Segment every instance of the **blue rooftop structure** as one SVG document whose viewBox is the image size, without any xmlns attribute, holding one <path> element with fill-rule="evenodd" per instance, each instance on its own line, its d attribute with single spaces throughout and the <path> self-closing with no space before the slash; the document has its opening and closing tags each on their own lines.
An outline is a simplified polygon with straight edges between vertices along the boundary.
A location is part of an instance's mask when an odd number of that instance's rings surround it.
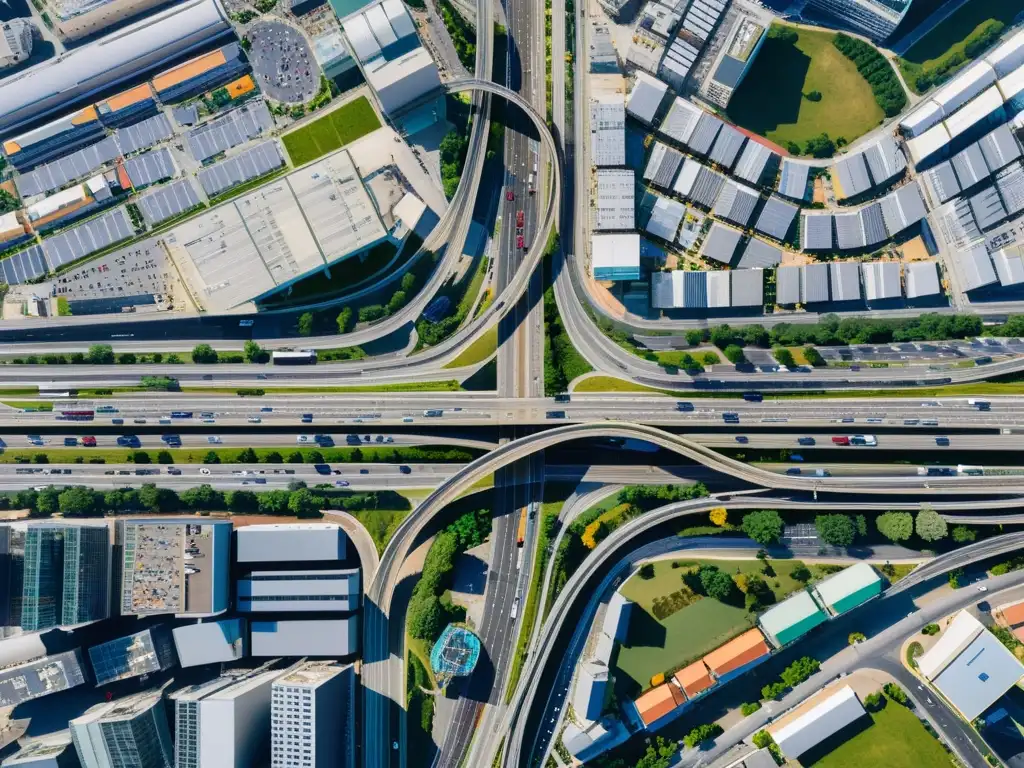
<svg viewBox="0 0 1024 768">
<path fill-rule="evenodd" d="M 431 668 L 443 687 L 454 677 L 468 676 L 474 669 L 478 661 L 481 649 L 480 639 L 468 629 L 449 624 L 433 647 L 430 658 Z"/>
</svg>

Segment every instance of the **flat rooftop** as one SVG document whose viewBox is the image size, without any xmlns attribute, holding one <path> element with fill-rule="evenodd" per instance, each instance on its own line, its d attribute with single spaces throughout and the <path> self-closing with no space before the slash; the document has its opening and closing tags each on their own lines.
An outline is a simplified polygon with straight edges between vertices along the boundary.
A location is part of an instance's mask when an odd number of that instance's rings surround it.
<svg viewBox="0 0 1024 768">
<path fill-rule="evenodd" d="M 172 613 L 214 613 L 212 576 L 215 568 L 213 533 L 216 525 L 166 521 L 132 522 L 124 523 L 123 560 L 121 610 L 122 614 L 141 615 Z"/>
</svg>

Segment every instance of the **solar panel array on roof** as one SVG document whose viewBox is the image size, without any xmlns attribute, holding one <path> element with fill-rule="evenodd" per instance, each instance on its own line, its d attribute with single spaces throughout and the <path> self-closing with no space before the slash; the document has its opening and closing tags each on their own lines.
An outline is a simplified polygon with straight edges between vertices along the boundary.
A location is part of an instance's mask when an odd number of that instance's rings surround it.
<svg viewBox="0 0 1024 768">
<path fill-rule="evenodd" d="M 737 269 L 728 273 L 731 277 L 731 307 L 741 307 L 762 306 L 764 301 L 763 294 L 764 274 L 762 269 Z"/>
<path fill-rule="evenodd" d="M 926 171 L 920 176 L 929 192 L 935 204 L 943 203 L 959 194 L 961 189 L 952 165 L 950 161 L 946 161 Z"/>
<path fill-rule="evenodd" d="M 712 161 L 728 169 L 732 168 L 738 154 L 746 139 L 744 135 L 731 125 L 723 124 L 714 143 L 710 156 Z"/>
<path fill-rule="evenodd" d="M 659 76 L 680 91 L 699 53 L 698 49 L 680 36 L 673 39 L 666 51 L 659 70 Z"/>
<path fill-rule="evenodd" d="M 54 271 L 68 264 L 135 235 L 135 231 L 123 207 L 118 207 L 80 225 L 43 240 L 47 259 Z"/>
<path fill-rule="evenodd" d="M 865 298 L 868 302 L 888 300 L 901 297 L 900 272 L 900 263 L 891 261 L 889 262 L 873 262 L 860 264 L 864 287 Z"/>
<path fill-rule="evenodd" d="M 774 153 L 764 145 L 751 139 L 746 144 L 734 170 L 734 175 L 752 184 L 759 184 L 768 164 Z"/>
<path fill-rule="evenodd" d="M 694 153 L 707 156 L 723 124 L 721 120 L 706 112 L 701 115 L 688 143 Z"/>
<path fill-rule="evenodd" d="M 863 153 L 875 185 L 880 185 L 904 172 L 908 163 L 905 156 L 891 135 L 885 135 L 869 147 L 865 149 Z"/>
<path fill-rule="evenodd" d="M 779 267 L 776 271 L 776 302 L 780 305 L 794 305 L 801 302 L 801 267 L 793 266 Z"/>
<path fill-rule="evenodd" d="M 810 264 L 801 267 L 801 304 L 826 302 L 829 300 L 829 264 Z"/>
<path fill-rule="evenodd" d="M 924 219 L 927 213 L 916 179 L 915 180 L 890 193 L 879 201 L 886 230 L 889 236 L 893 237 L 908 227 Z"/>
<path fill-rule="evenodd" d="M 742 226 L 746 226 L 753 214 L 759 200 L 759 195 L 757 191 L 729 179 L 725 184 L 714 206 L 715 215 Z"/>
<path fill-rule="evenodd" d="M 835 163 L 836 178 L 838 182 L 836 189 L 837 197 L 841 199 L 851 198 L 865 193 L 873 186 L 868 174 L 868 168 L 863 153 L 856 153 L 841 158 Z"/>
<path fill-rule="evenodd" d="M 166 148 L 159 149 L 130 158 L 124 162 L 124 168 L 133 187 L 138 190 L 157 182 L 174 177 L 177 173 L 171 152 Z"/>
<path fill-rule="evenodd" d="M 995 172 L 1021 156 L 1021 149 L 1008 124 L 1002 124 L 977 142 L 985 159 L 986 164 L 990 171 Z"/>
<path fill-rule="evenodd" d="M 983 231 L 992 227 L 1008 216 L 995 186 L 989 186 L 969 198 L 969 204 L 975 220 L 979 228 Z"/>
<path fill-rule="evenodd" d="M 864 234 L 865 245 L 872 246 L 882 242 L 887 239 L 888 235 L 884 221 L 882 208 L 879 202 L 875 202 L 863 207 L 860 211 L 861 227 Z"/>
<path fill-rule="evenodd" d="M 754 227 L 757 231 L 781 241 L 785 239 L 799 210 L 798 206 L 789 203 L 776 195 L 771 195 L 761 212 Z"/>
<path fill-rule="evenodd" d="M 45 275 L 49 270 L 49 266 L 45 260 L 43 247 L 37 244 L 30 247 L 8 258 L 0 259 L 0 281 L 9 285 L 20 284 Z"/>
<path fill-rule="evenodd" d="M 938 272 L 937 263 L 933 261 L 921 261 L 917 262 L 909 262 L 904 265 L 906 295 L 908 299 L 912 299 L 935 295 L 941 293 L 941 289 Z"/>
<path fill-rule="evenodd" d="M 766 268 L 773 267 L 781 263 L 782 253 L 780 249 L 775 246 L 757 238 L 750 238 L 744 250 L 737 267 L 739 269 Z"/>
<path fill-rule="evenodd" d="M 201 202 L 190 180 L 185 178 L 151 191 L 138 200 L 138 204 L 146 220 L 151 227 L 158 224 L 193 208 Z"/>
<path fill-rule="evenodd" d="M 15 178 L 15 183 L 20 196 L 24 198 L 57 190 L 70 182 L 92 174 L 98 168 L 119 156 L 119 149 L 113 137 L 106 137 L 100 141 L 65 157 L 37 167 L 29 173 L 21 174 Z"/>
<path fill-rule="evenodd" d="M 968 147 L 953 157 L 951 161 L 960 185 L 961 189 L 965 190 L 988 177 L 989 173 L 981 148 L 978 144 L 973 144 Z"/>
<path fill-rule="evenodd" d="M 711 273 L 700 271 L 687 271 L 677 270 L 670 272 L 654 272 L 651 277 L 651 302 L 653 307 L 660 309 L 693 309 L 708 308 L 709 301 L 708 277 L 712 274 L 720 274 L 726 277 L 725 289 L 728 289 L 728 273 Z M 721 283 L 718 284 L 719 293 L 716 299 L 720 301 Z"/>
<path fill-rule="evenodd" d="M 1024 210 L 1024 169 L 1019 162 L 998 172 L 995 181 L 1007 213 L 1012 215 Z"/>
<path fill-rule="evenodd" d="M 165 114 L 158 114 L 139 123 L 115 131 L 115 137 L 123 155 L 128 155 L 134 152 L 151 147 L 157 143 L 173 136 L 173 129 Z"/>
<path fill-rule="evenodd" d="M 692 32 L 703 41 L 709 39 L 712 30 L 717 23 L 724 9 L 724 3 L 720 3 L 716 0 L 695 0 L 688 9 L 683 21 L 684 27 Z"/>
<path fill-rule="evenodd" d="M 811 167 L 806 164 L 793 161 L 784 157 L 781 164 L 781 171 L 777 188 L 778 192 L 790 198 L 802 201 L 808 199 L 810 191 L 808 181 Z"/>
<path fill-rule="evenodd" d="M 864 228 L 859 211 L 844 213 L 838 213 L 834 215 L 838 248 L 846 250 L 863 248 L 866 244 Z"/>
<path fill-rule="evenodd" d="M 829 266 L 832 302 L 858 301 L 861 297 L 860 272 L 858 263 L 850 262 L 831 262 Z"/>
<path fill-rule="evenodd" d="M 191 153 L 196 160 L 202 162 L 258 136 L 272 127 L 272 118 L 264 101 L 255 101 L 247 104 L 188 132 L 187 141 Z"/>
<path fill-rule="evenodd" d="M 675 178 L 678 170 L 683 161 L 682 153 L 660 142 L 655 142 L 651 155 L 643 174 L 643 179 L 652 183 L 656 186 L 666 189 L 670 189 Z"/>
<path fill-rule="evenodd" d="M 742 236 L 740 231 L 715 222 L 712 226 L 702 246 L 701 254 L 704 258 L 713 260 L 729 266 L 733 259 Z"/>
<path fill-rule="evenodd" d="M 209 197 L 213 197 L 237 185 L 256 178 L 284 165 L 284 160 L 276 141 L 270 140 L 258 144 L 233 157 L 200 170 L 198 175 L 201 186 Z"/>
<path fill-rule="evenodd" d="M 663 134 L 682 144 L 687 144 L 703 112 L 695 104 L 676 96 L 668 113 L 659 130 Z"/>
<path fill-rule="evenodd" d="M 700 166 L 697 175 L 687 196 L 694 202 L 709 209 L 714 206 L 726 182 L 725 177 L 718 173 L 704 166 Z M 687 158 L 688 164 L 696 161 Z"/>
<path fill-rule="evenodd" d="M 803 250 L 826 250 L 833 248 L 832 219 L 832 214 L 820 214 L 802 213 L 801 218 L 801 246 Z"/>
</svg>

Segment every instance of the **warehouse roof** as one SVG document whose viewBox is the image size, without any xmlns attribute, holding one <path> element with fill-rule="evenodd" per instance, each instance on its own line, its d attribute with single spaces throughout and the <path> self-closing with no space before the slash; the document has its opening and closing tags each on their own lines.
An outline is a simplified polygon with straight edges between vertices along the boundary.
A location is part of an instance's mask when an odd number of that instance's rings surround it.
<svg viewBox="0 0 1024 768">
<path fill-rule="evenodd" d="M 732 180 L 727 180 L 714 206 L 713 212 L 718 216 L 741 226 L 746 226 L 750 220 L 760 199 L 757 190 L 738 183 Z"/>
<path fill-rule="evenodd" d="M 764 174 L 769 162 L 775 155 L 769 148 L 757 141 L 751 140 L 746 144 L 734 170 L 734 175 L 752 184 L 758 184 Z"/>
<path fill-rule="evenodd" d="M 661 133 L 683 144 L 687 144 L 702 114 L 702 110 L 692 103 L 678 96 L 674 100 L 666 117 L 663 121 L 659 129 Z"/>
<path fill-rule="evenodd" d="M 958 179 L 961 189 L 965 190 L 988 177 L 990 173 L 979 143 L 974 143 L 955 155 L 950 161 Z"/>
<path fill-rule="evenodd" d="M 912 137 L 919 136 L 926 131 L 940 122 L 943 116 L 942 107 L 932 100 L 928 99 L 921 104 L 918 108 L 907 115 L 901 120 L 900 125 L 903 130 Z"/>
<path fill-rule="evenodd" d="M 1005 287 L 1024 283 L 1024 262 L 1022 262 L 1019 246 L 1012 246 L 1000 250 L 992 254 L 992 259 L 1000 284 Z"/>
<path fill-rule="evenodd" d="M 656 272 L 652 274 L 651 286 L 652 304 L 655 308 L 667 309 L 672 308 L 698 309 L 707 308 L 709 304 L 708 275 L 713 274 L 727 275 L 727 273 L 712 273 L 700 271 L 690 271 L 677 270 L 670 272 Z M 715 288 L 721 291 L 721 282 Z"/>
<path fill-rule="evenodd" d="M 190 179 L 184 178 L 166 185 L 161 186 L 145 194 L 138 200 L 138 204 L 148 224 L 153 226 L 179 215 L 200 205 L 201 201 Z"/>
<path fill-rule="evenodd" d="M 881 578 L 871 565 L 866 562 L 859 562 L 827 578 L 816 585 L 816 591 L 825 603 L 830 606 L 834 605 L 846 597 L 869 586 L 880 582 Z M 887 262 L 893 266 L 900 267 L 896 262 Z"/>
<path fill-rule="evenodd" d="M 800 591 L 762 614 L 759 619 L 760 626 L 771 635 L 776 636 L 821 611 L 809 593 L 805 591 Z M 852 265 L 856 271 L 856 264 Z"/>
<path fill-rule="evenodd" d="M 222 161 L 200 169 L 198 176 L 201 185 L 208 196 L 213 197 L 228 189 L 267 174 L 285 164 L 278 142 L 272 139 L 253 145 L 241 152 Z"/>
<path fill-rule="evenodd" d="M 712 226 L 702 246 L 701 254 L 704 258 L 716 261 L 726 265 L 731 264 L 742 236 L 740 231 L 715 221 Z"/>
<path fill-rule="evenodd" d="M 593 234 L 591 241 L 591 266 L 595 279 L 604 280 L 639 279 L 640 245 L 640 235 L 635 233 L 624 233 L 608 234 Z"/>
<path fill-rule="evenodd" d="M 663 99 L 668 89 L 668 85 L 641 71 L 637 71 L 634 87 L 629 95 L 626 105 L 627 111 L 642 122 L 649 124 L 653 122 Z"/>
<path fill-rule="evenodd" d="M 223 9 L 217 0 L 191 0 L 152 15 L 92 43 L 27 69 L 0 82 L 0 132 L 9 132 L 71 106 L 81 100 L 148 72 L 230 31 L 231 26 Z"/>
<path fill-rule="evenodd" d="M 781 171 L 777 188 L 778 192 L 787 197 L 798 200 L 808 200 L 810 190 L 809 184 L 810 166 L 804 163 L 797 162 L 784 157 L 781 164 Z"/>
<path fill-rule="evenodd" d="M 118 207 L 89 220 L 75 227 L 66 229 L 51 237 L 46 238 L 43 243 L 50 266 L 54 271 L 72 262 L 134 236 L 135 232 L 123 207 Z"/>
<path fill-rule="evenodd" d="M 944 123 L 940 122 L 921 134 L 916 136 L 908 141 L 906 146 L 915 165 L 919 165 L 949 144 L 951 137 Z"/>
<path fill-rule="evenodd" d="M 1019 161 L 997 172 L 995 182 L 1008 215 L 1013 215 L 1024 209 L 1024 167 Z"/>
<path fill-rule="evenodd" d="M 712 271 L 703 273 L 706 277 L 707 308 L 725 308 L 730 306 L 730 273 L 727 271 Z"/>
<path fill-rule="evenodd" d="M 984 156 L 985 161 L 990 171 L 994 172 L 1020 157 L 1022 153 L 1021 149 L 1008 124 L 1003 124 L 984 136 L 977 142 Z"/>
<path fill-rule="evenodd" d="M 861 296 L 860 271 L 856 262 L 833 262 L 829 263 L 830 271 L 830 280 L 832 301 L 836 302 L 849 301 L 859 301 Z"/>
<path fill-rule="evenodd" d="M 656 196 L 656 200 L 646 227 L 646 231 L 663 239 L 670 241 L 674 240 L 680 224 L 685 213 L 685 207 L 681 202 L 661 196 Z"/>
<path fill-rule="evenodd" d="M 671 188 L 677 172 L 683 161 L 682 153 L 660 142 L 655 142 L 650 157 L 643 173 L 643 179 L 650 182 L 654 185 L 666 189 Z"/>
<path fill-rule="evenodd" d="M 690 699 L 715 685 L 715 681 L 711 676 L 707 668 L 701 659 L 677 671 L 673 676 L 674 680 L 686 695 Z"/>
<path fill-rule="evenodd" d="M 633 702 L 638 714 L 645 726 L 649 726 L 669 713 L 684 702 L 684 696 L 678 687 L 671 683 L 664 683 L 650 690 Z"/>
<path fill-rule="evenodd" d="M 836 161 L 834 168 L 835 174 L 833 178 L 837 182 L 835 185 L 836 197 L 840 199 L 855 197 L 869 190 L 873 185 L 869 176 L 867 164 L 863 153 L 856 153 L 842 157 Z"/>
<path fill-rule="evenodd" d="M 216 119 L 189 131 L 186 138 L 191 153 L 197 161 L 202 162 L 258 136 L 273 127 L 273 119 L 264 101 L 257 100 L 235 109 Z"/>
<path fill-rule="evenodd" d="M 1024 30 L 1020 30 L 989 52 L 984 58 L 994 69 L 998 77 L 1002 77 L 1024 65 Z"/>
<path fill-rule="evenodd" d="M 196 57 L 154 76 L 151 82 L 156 92 L 160 94 L 165 90 L 174 86 L 179 85 L 227 63 L 226 53 L 231 52 L 231 47 L 225 47 Z"/>
<path fill-rule="evenodd" d="M 987 62 L 977 61 L 975 63 L 962 70 L 953 78 L 935 92 L 931 97 L 933 101 L 942 107 L 945 115 L 950 115 L 958 108 L 974 98 L 997 80 L 995 71 Z"/>
<path fill-rule="evenodd" d="M 904 172 L 907 165 L 906 157 L 892 135 L 884 135 L 875 142 L 865 149 L 863 153 L 875 185 L 880 185 Z"/>
<path fill-rule="evenodd" d="M 768 268 L 773 267 L 781 263 L 782 253 L 779 248 L 753 236 L 748 242 L 737 266 L 738 269 L 757 268 Z"/>
<path fill-rule="evenodd" d="M 776 269 L 776 302 L 781 305 L 793 305 L 801 302 L 801 292 L 800 288 L 801 276 L 801 267 L 795 266 L 787 266 Z"/>
<path fill-rule="evenodd" d="M 960 186 L 951 161 L 946 161 L 920 174 L 920 176 L 933 199 L 935 204 L 940 204 L 956 196 L 961 190 Z"/>
<path fill-rule="evenodd" d="M 848 211 L 850 212 L 837 213 L 833 216 L 835 223 L 837 244 L 840 249 L 849 250 L 864 248 L 866 244 L 866 238 L 862 219 L 859 211 Z"/>
<path fill-rule="evenodd" d="M 763 292 L 764 274 L 762 269 L 744 269 L 734 269 L 728 273 L 731 277 L 731 307 L 748 307 L 755 306 L 760 307 L 764 302 Z"/>
<path fill-rule="evenodd" d="M 619 166 L 625 164 L 625 107 L 621 100 L 615 101 L 591 101 L 591 150 L 593 163 L 598 166 Z"/>
<path fill-rule="evenodd" d="M 896 189 L 879 201 L 885 229 L 889 236 L 893 236 L 926 217 L 927 211 L 916 180 Z"/>
<path fill-rule="evenodd" d="M 726 178 L 717 172 L 710 169 L 691 158 L 687 158 L 673 188 L 675 192 L 706 208 L 711 208 L 715 205 L 726 182 Z"/>
<path fill-rule="evenodd" d="M 807 304 L 829 301 L 829 264 L 809 264 L 801 267 L 801 303 Z"/>
<path fill-rule="evenodd" d="M 138 190 L 162 180 L 174 177 L 177 173 L 173 158 L 169 149 L 163 147 L 153 151 L 144 153 L 125 161 L 123 167 L 133 187 Z"/>
<path fill-rule="evenodd" d="M 342 657 L 357 653 L 359 645 L 358 616 L 351 616 L 344 619 L 257 621 L 251 622 L 251 655 L 255 657 L 300 656 L 313 656 Z"/>
<path fill-rule="evenodd" d="M 718 118 L 706 112 L 701 115 L 688 143 L 691 150 L 697 154 L 708 155 L 715 140 L 724 123 Z"/>
<path fill-rule="evenodd" d="M 705 656 L 703 661 L 716 676 L 721 677 L 757 659 L 769 654 L 770 650 L 760 630 L 753 628 L 721 646 Z"/>
<path fill-rule="evenodd" d="M 769 730 L 775 742 L 786 757 L 795 759 L 866 714 L 864 709 L 852 688 L 847 685 L 818 701 L 811 708 L 798 710 L 798 715 L 792 719 L 784 718 Z"/>
<path fill-rule="evenodd" d="M 983 244 L 979 244 L 969 250 L 955 252 L 954 257 L 954 263 L 959 272 L 962 279 L 963 290 L 970 291 L 993 284 L 997 279 L 992 262 Z"/>
<path fill-rule="evenodd" d="M 965 133 L 994 113 L 1003 111 L 1003 98 L 997 86 L 993 85 L 986 91 L 943 121 L 952 139 Z"/>
<path fill-rule="evenodd" d="M 633 229 L 635 225 L 635 188 L 634 171 L 625 169 L 598 169 L 597 174 L 596 215 L 596 229 L 601 230 L 626 230 Z"/>
<path fill-rule="evenodd" d="M 881 203 L 876 201 L 861 208 L 859 212 L 861 227 L 864 235 L 865 245 L 872 246 L 882 242 L 888 237 Z"/>
<path fill-rule="evenodd" d="M 772 194 L 768 199 L 758 218 L 754 228 L 760 232 L 781 241 L 785 240 L 799 210 L 797 206 L 784 200 L 777 195 Z"/>
<path fill-rule="evenodd" d="M 105 164 L 115 159 L 120 153 L 114 138 L 109 136 L 89 146 L 49 163 L 36 166 L 31 172 L 20 174 L 14 178 L 19 195 L 24 198 L 55 191 L 70 182 L 89 175 Z"/>
<path fill-rule="evenodd" d="M 977 225 L 983 231 L 994 226 L 1007 217 L 1007 212 L 995 186 L 991 185 L 983 189 L 969 198 L 968 202 Z"/>
<path fill-rule="evenodd" d="M 244 657 L 248 644 L 247 640 L 246 621 L 243 617 L 216 621 L 209 621 L 177 627 L 172 632 L 180 666 L 187 667 L 215 663 L 231 662 Z"/>
<path fill-rule="evenodd" d="M 731 169 L 741 148 L 747 138 L 741 132 L 731 125 L 724 123 L 714 143 L 710 156 L 712 161 L 726 168 Z"/>
<path fill-rule="evenodd" d="M 833 248 L 832 215 L 827 213 L 811 213 L 803 212 L 801 216 L 801 246 L 803 250 L 827 250 Z"/>
<path fill-rule="evenodd" d="M 921 261 L 919 262 L 909 262 L 904 265 L 906 296 L 911 299 L 935 295 L 941 292 L 937 263 L 933 261 Z"/>
</svg>

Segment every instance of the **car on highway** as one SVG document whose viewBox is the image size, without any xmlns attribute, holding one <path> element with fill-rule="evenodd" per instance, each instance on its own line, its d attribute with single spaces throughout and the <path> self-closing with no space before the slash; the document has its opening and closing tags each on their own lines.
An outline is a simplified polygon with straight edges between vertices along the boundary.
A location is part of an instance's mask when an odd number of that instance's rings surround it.
<svg viewBox="0 0 1024 768">
<path fill-rule="evenodd" d="M 313 436 L 307 435 L 298 435 L 296 438 L 296 443 L 301 445 L 304 444 L 309 444 L 315 442 Z"/>
<path fill-rule="evenodd" d="M 205 467 L 200 467 L 199 469 L 199 473 L 203 475 L 210 475 L 211 473 L 210 469 Z"/>
<path fill-rule="evenodd" d="M 253 423 L 258 424 L 262 422 L 261 418 L 257 416 L 253 416 L 255 417 L 249 417 L 247 420 L 248 423 Z"/>
<path fill-rule="evenodd" d="M 218 436 L 208 436 L 207 439 L 209 444 L 218 444 L 222 442 L 222 439 Z"/>
<path fill-rule="evenodd" d="M 399 467 L 399 471 L 403 474 L 411 474 L 412 470 L 410 466 L 404 465 L 400 465 Z"/>
<path fill-rule="evenodd" d="M 524 217 L 524 210 L 518 210 L 516 217 L 516 227 L 520 228 L 524 227 L 525 220 Z"/>
<path fill-rule="evenodd" d="M 915 426 L 920 423 L 920 419 L 904 419 L 904 426 Z"/>
<path fill-rule="evenodd" d="M 519 249 L 525 249 L 525 241 L 523 236 L 519 235 L 516 239 L 516 247 Z"/>
<path fill-rule="evenodd" d="M 313 414 L 309 413 L 305 413 L 307 414 L 302 414 L 302 419 L 301 419 L 303 423 L 312 423 L 313 419 Z"/>
<path fill-rule="evenodd" d="M 852 417 L 844 417 L 841 419 L 841 423 L 854 423 L 855 419 Z"/>
<path fill-rule="evenodd" d="M 694 405 L 690 402 L 676 402 L 676 410 L 680 412 L 693 412 L 695 409 Z"/>
<path fill-rule="evenodd" d="M 260 413 L 268 413 L 273 412 L 273 408 L 268 406 L 266 407 L 261 407 L 260 411 L 262 412 Z"/>
<path fill-rule="evenodd" d="M 123 425 L 125 421 L 121 418 L 115 418 L 110 421 L 114 425 Z"/>
<path fill-rule="evenodd" d="M 94 447 L 98 444 L 95 436 L 84 436 L 82 439 L 82 445 L 86 447 Z"/>
<path fill-rule="evenodd" d="M 759 392 L 744 392 L 743 397 L 744 401 L 751 402 L 763 402 L 763 394 Z"/>
<path fill-rule="evenodd" d="M 830 477 L 832 476 L 830 471 L 826 469 L 815 469 L 813 474 L 817 477 Z"/>
<path fill-rule="evenodd" d="M 100 405 L 95 409 L 97 413 L 116 413 L 119 411 L 116 407 L 104 405 Z"/>
<path fill-rule="evenodd" d="M 169 475 L 181 475 L 183 471 L 179 468 L 175 467 L 168 467 L 167 470 Z"/>
<path fill-rule="evenodd" d="M 950 446 L 950 441 L 949 437 L 945 436 L 936 436 L 935 441 L 936 445 L 941 446 Z"/>
<path fill-rule="evenodd" d="M 349 487 L 350 485 L 349 481 L 343 480 L 336 480 L 334 484 L 337 487 Z"/>
<path fill-rule="evenodd" d="M 140 445 L 140 441 L 138 437 L 134 435 L 123 435 L 117 437 L 117 445 L 121 447 L 135 447 Z"/>
<path fill-rule="evenodd" d="M 798 438 L 798 445 L 811 446 L 816 445 L 816 441 L 814 437 L 806 436 Z"/>
<path fill-rule="evenodd" d="M 511 187 L 506 190 L 506 201 L 515 201 L 515 195 L 514 191 Z"/>
<path fill-rule="evenodd" d="M 850 438 L 846 436 L 832 436 L 831 440 L 833 444 L 843 446 L 850 445 Z"/>
<path fill-rule="evenodd" d="M 854 435 L 850 437 L 850 444 L 856 446 L 865 446 L 872 447 L 877 446 L 877 440 L 875 436 L 871 435 Z"/>
<path fill-rule="evenodd" d="M 78 440 L 74 437 L 65 437 L 64 440 L 64 447 L 74 447 L 78 445 Z"/>
<path fill-rule="evenodd" d="M 723 412 L 723 420 L 727 423 L 739 423 L 740 419 L 739 414 L 735 412 Z"/>
<path fill-rule="evenodd" d="M 147 420 L 144 418 L 136 418 L 132 420 L 134 424 L 146 424 Z"/>
<path fill-rule="evenodd" d="M 213 412 L 201 412 L 200 415 L 201 418 L 213 418 L 216 414 Z"/>
<path fill-rule="evenodd" d="M 329 464 L 319 463 L 321 464 L 314 464 L 314 470 L 319 474 L 323 475 L 327 475 L 331 474 L 331 468 Z"/>
<path fill-rule="evenodd" d="M 551 411 L 546 411 L 546 419 L 562 419 L 566 418 L 566 412 L 561 410 L 555 410 Z"/>
<path fill-rule="evenodd" d="M 168 425 L 172 423 L 170 418 L 160 418 L 158 422 L 162 425 Z"/>
<path fill-rule="evenodd" d="M 414 419 L 411 417 L 404 417 L 402 421 L 404 422 L 402 423 L 413 423 Z"/>
<path fill-rule="evenodd" d="M 742 435 L 738 435 L 734 438 L 736 442 L 744 444 L 749 443 L 749 437 Z"/>
<path fill-rule="evenodd" d="M 937 401 L 926 401 L 921 403 L 921 407 L 941 407 L 941 404 Z"/>
<path fill-rule="evenodd" d="M 786 475 L 802 475 L 802 469 L 798 467 L 791 467 L 786 469 Z"/>
<path fill-rule="evenodd" d="M 443 410 L 439 409 L 429 409 L 423 411 L 423 417 L 441 417 L 443 414 Z"/>
</svg>

